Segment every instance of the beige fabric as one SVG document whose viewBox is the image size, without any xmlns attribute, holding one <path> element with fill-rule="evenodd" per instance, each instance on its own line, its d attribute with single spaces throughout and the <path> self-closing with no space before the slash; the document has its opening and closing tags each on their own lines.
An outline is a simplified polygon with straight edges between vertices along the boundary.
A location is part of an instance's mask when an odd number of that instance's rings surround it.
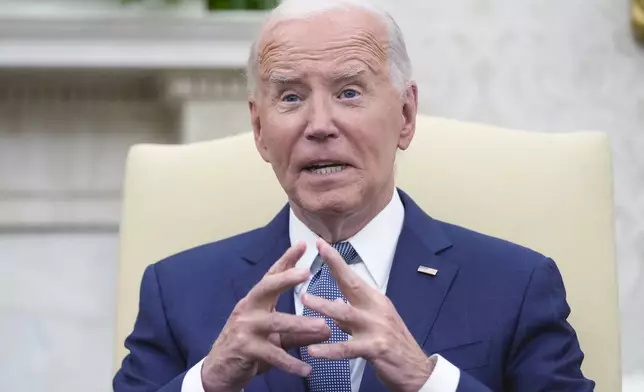
<svg viewBox="0 0 644 392">
<path fill-rule="evenodd" d="M 586 358 L 583 367 L 586 375 L 597 381 L 597 391 L 614 392 L 621 390 L 617 291 L 614 252 L 611 161 L 608 136 L 598 132 L 547 134 L 514 131 L 429 117 L 419 116 L 416 136 L 409 150 L 400 154 L 397 167 L 397 184 L 406 191 L 432 216 L 525 245 L 553 257 L 562 271 L 572 309 L 571 321 L 578 332 Z M 286 200 L 268 164 L 261 161 L 254 147 L 251 133 L 215 141 L 182 146 L 139 145 L 131 150 L 127 166 L 121 240 L 116 347 L 116 364 L 126 354 L 122 343 L 131 330 L 137 311 L 140 280 L 145 266 L 179 251 L 263 225 L 273 217 Z"/>
</svg>

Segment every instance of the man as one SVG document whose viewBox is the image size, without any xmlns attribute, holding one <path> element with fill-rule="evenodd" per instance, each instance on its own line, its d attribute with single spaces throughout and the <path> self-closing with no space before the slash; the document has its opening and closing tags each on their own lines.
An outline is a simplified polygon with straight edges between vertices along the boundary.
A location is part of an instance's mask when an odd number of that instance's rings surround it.
<svg viewBox="0 0 644 392">
<path fill-rule="evenodd" d="M 402 36 L 393 19 L 366 3 L 346 0 L 286 1 L 269 16 L 249 60 L 250 109 L 257 150 L 273 169 L 290 202 L 266 227 L 193 249 L 148 267 L 143 278 L 138 319 L 126 345 L 130 351 L 114 381 L 114 391 L 244 391 L 249 392 L 308 391 L 593 391 L 594 383 L 584 378 L 580 369 L 583 356 L 574 332 L 566 320 L 569 312 L 561 277 L 553 261 L 530 250 L 429 218 L 406 194 L 394 187 L 394 162 L 398 148 L 405 151 L 414 137 L 418 87 L 410 80 L 411 69 Z"/>
</svg>

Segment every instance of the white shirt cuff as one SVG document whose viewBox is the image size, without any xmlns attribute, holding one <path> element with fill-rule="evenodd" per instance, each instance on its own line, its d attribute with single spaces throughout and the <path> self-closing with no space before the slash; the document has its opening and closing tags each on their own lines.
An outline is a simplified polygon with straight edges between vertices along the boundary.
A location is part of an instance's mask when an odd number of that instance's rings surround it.
<svg viewBox="0 0 644 392">
<path fill-rule="evenodd" d="M 431 358 L 435 360 L 436 364 L 432 373 L 419 392 L 456 392 L 460 378 L 460 370 L 440 355 L 435 354 Z M 204 359 L 193 366 L 186 374 L 182 383 L 181 392 L 204 392 L 201 376 L 201 370 Z"/>
<path fill-rule="evenodd" d="M 203 358 L 202 360 L 193 366 L 186 374 L 182 382 L 181 392 L 205 392 L 202 382 L 201 375 L 201 371 L 204 360 Z"/>
<path fill-rule="evenodd" d="M 460 370 L 447 360 L 438 354 L 435 354 L 430 357 L 436 361 L 436 364 L 432 373 L 426 382 L 421 388 L 419 392 L 456 392 L 460 378 Z"/>
<path fill-rule="evenodd" d="M 182 382 L 181 392 L 205 392 L 204 389 L 201 377 L 201 371 L 203 363 L 205 358 L 199 362 L 192 367 L 186 374 Z M 243 388 L 240 392 L 244 392 Z"/>
</svg>

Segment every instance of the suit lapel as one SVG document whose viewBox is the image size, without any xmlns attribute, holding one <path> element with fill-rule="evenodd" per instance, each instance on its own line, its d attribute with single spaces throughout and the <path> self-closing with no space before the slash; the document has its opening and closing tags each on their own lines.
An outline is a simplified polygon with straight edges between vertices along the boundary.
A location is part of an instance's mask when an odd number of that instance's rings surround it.
<svg viewBox="0 0 644 392">
<path fill-rule="evenodd" d="M 243 257 L 251 266 L 248 270 L 233 281 L 233 286 L 238 301 L 242 299 L 262 278 L 268 270 L 286 251 L 290 246 L 290 241 L 288 228 L 289 224 L 289 210 L 287 205 L 261 232 L 259 242 L 250 245 Z M 272 368 L 263 375 L 271 391 L 276 392 L 284 391 L 305 392 L 306 388 L 304 379 L 300 377 L 275 368 Z M 276 307 L 276 311 L 286 313 L 295 314 L 293 288 L 282 294 L 279 298 Z M 299 349 L 292 349 L 288 352 L 299 359 Z"/>
<path fill-rule="evenodd" d="M 403 192 L 398 190 L 405 207 L 405 219 L 396 250 L 388 283 L 387 294 L 417 342 L 422 346 L 429 334 L 458 269 L 457 265 L 442 258 L 439 253 L 452 246 L 439 224 L 429 217 Z M 244 297 L 253 286 L 259 282 L 269 268 L 290 246 L 288 231 L 288 205 L 262 230 L 259 240 L 246 250 L 244 258 L 249 264 L 249 269 L 233 281 L 234 290 L 238 300 Z M 303 378 L 273 368 L 264 374 L 267 385 L 272 392 L 288 391 L 293 392 L 306 392 L 306 384 Z M 371 365 L 367 363 L 362 379 L 360 392 L 387 391 L 377 378 Z M 280 296 L 276 307 L 277 311 L 294 314 L 293 289 Z M 417 268 L 421 265 L 439 270 L 435 277 L 417 272 Z M 290 354 L 299 358 L 299 350 L 291 349 Z"/>
<path fill-rule="evenodd" d="M 396 250 L 387 288 L 387 295 L 391 300 L 407 327 L 418 343 L 422 347 L 431 329 L 458 269 L 457 265 L 441 258 L 440 252 L 450 247 L 451 244 L 438 223 L 425 214 L 407 195 L 399 190 L 405 209 L 405 219 Z M 386 390 L 377 378 L 371 365 L 367 364 L 362 380 L 360 391 L 369 392 Z M 420 265 L 433 268 L 438 271 L 435 276 L 423 274 L 416 271 Z"/>
</svg>

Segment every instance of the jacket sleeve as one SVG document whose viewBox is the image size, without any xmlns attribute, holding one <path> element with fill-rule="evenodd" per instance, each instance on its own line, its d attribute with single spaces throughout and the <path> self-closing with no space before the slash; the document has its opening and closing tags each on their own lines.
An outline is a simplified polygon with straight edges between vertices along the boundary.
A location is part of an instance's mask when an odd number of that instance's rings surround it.
<svg viewBox="0 0 644 392">
<path fill-rule="evenodd" d="M 538 391 L 561 391 L 582 392 L 594 390 L 594 383 L 584 377 L 580 367 L 584 357 L 574 330 L 567 320 L 571 310 L 566 301 L 566 294 L 561 275 L 553 260 L 544 258 L 536 267 L 527 286 L 505 369 L 505 380 L 506 390 L 527 392 Z"/>
<path fill-rule="evenodd" d="M 458 385 L 457 392 L 492 392 L 488 387 L 476 379 L 464 372 L 461 372 L 461 374 Z"/>
<path fill-rule="evenodd" d="M 148 392 L 152 391 L 173 392 L 180 392 L 182 383 L 186 370 L 186 363 L 175 341 L 166 318 L 161 289 L 157 277 L 155 265 L 148 266 L 143 275 L 140 293 L 139 311 L 133 331 L 125 341 L 125 346 L 129 351 L 113 381 L 114 392 Z"/>
</svg>

